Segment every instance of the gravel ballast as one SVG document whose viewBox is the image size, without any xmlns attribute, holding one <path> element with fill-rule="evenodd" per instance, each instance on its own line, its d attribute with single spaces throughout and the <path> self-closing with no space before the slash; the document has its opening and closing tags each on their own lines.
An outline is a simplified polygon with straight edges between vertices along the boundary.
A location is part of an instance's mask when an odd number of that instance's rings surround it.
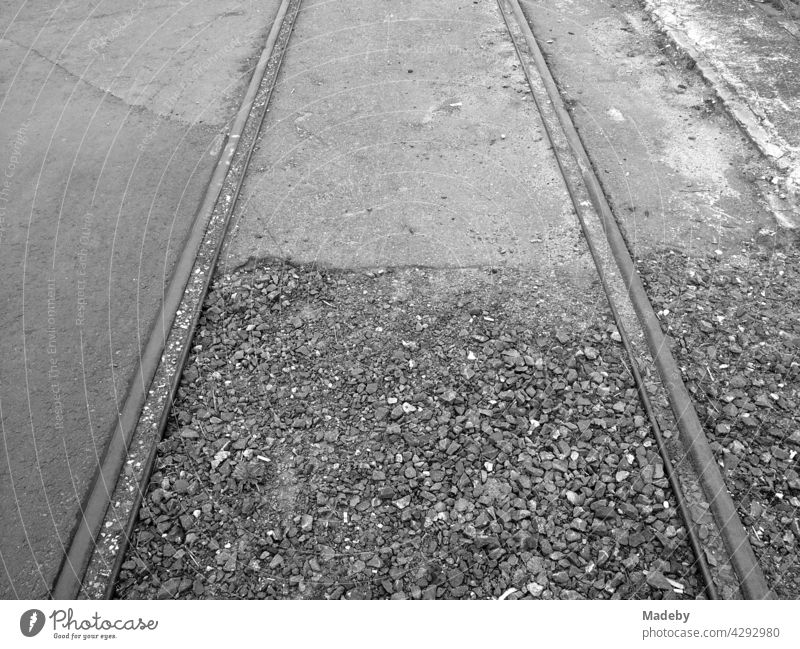
<svg viewBox="0 0 800 649">
<path fill-rule="evenodd" d="M 673 250 L 645 257 L 639 263 L 653 306 L 674 343 L 673 348 L 715 454 L 769 584 L 778 598 L 800 598 L 800 573 L 798 511 L 800 504 L 800 469 L 797 458 L 800 446 L 800 257 L 796 237 L 766 232 L 735 250 L 691 257 Z"/>
<path fill-rule="evenodd" d="M 382 272 L 345 272 L 267 265 L 218 278 L 205 304 L 183 381 L 117 586 L 118 597 L 392 599 L 509 598 L 572 599 L 701 597 L 701 588 L 682 526 L 602 294 L 580 269 L 555 281 L 524 271 L 406 269 Z"/>
</svg>

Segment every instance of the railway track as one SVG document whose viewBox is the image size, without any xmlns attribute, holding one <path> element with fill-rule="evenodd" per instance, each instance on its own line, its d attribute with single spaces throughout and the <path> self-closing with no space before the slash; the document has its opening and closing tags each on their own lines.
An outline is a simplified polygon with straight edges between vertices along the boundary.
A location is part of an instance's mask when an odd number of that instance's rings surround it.
<svg viewBox="0 0 800 649">
<path fill-rule="evenodd" d="M 166 297 L 94 487 L 53 593 L 53 598 L 113 597 L 116 582 L 156 458 L 156 450 L 165 430 L 208 290 L 269 103 L 301 3 L 297 0 L 286 0 L 281 6 L 266 45 L 191 234 L 166 293 Z M 684 493 L 687 487 L 694 502 L 700 493 L 710 507 L 736 577 L 743 598 L 766 598 L 769 592 L 732 501 L 728 495 L 677 367 L 598 181 L 530 27 L 529 20 L 517 0 L 497 1 L 586 241 L 627 357 L 631 374 L 689 539 L 708 599 L 720 596 L 713 568 L 708 564 L 706 546 L 716 535 L 700 534 Z M 660 407 L 647 391 L 654 376 L 660 377 L 660 390 L 671 409 Z M 663 438 L 661 430 L 679 430 L 682 446 Z"/>
<path fill-rule="evenodd" d="M 623 238 L 584 148 L 572 122 L 518 0 L 500 0 L 500 6 L 540 111 L 587 241 L 631 363 L 631 369 L 639 395 L 647 412 L 674 493 L 690 536 L 691 544 L 710 598 L 717 598 L 717 591 L 671 458 L 661 435 L 661 428 L 639 370 L 645 351 L 634 349 L 626 329 L 641 327 L 644 340 L 664 386 L 688 456 L 696 469 L 737 574 L 743 595 L 748 598 L 768 597 L 768 589 L 732 500 L 728 493 L 681 375 Z M 632 318 L 625 322 L 619 312 L 619 304 L 627 293 L 630 307 L 638 317 L 638 324 Z M 587 196 L 592 207 L 588 215 L 585 209 Z M 554 115 L 546 116 L 549 107 Z M 533 77 L 534 68 L 538 75 L 538 80 Z M 557 120 L 560 130 L 552 123 Z"/>
<path fill-rule="evenodd" d="M 155 456 L 157 446 L 167 423 L 170 405 L 175 395 L 202 304 L 214 271 L 229 223 L 259 131 L 263 122 L 300 5 L 300 0 L 285 0 L 280 6 L 242 104 L 228 135 L 205 195 L 164 295 L 164 299 L 118 419 L 117 425 L 97 474 L 52 593 L 54 599 L 69 599 L 89 595 L 110 597 L 113 591 L 113 575 L 118 571 Z"/>
</svg>

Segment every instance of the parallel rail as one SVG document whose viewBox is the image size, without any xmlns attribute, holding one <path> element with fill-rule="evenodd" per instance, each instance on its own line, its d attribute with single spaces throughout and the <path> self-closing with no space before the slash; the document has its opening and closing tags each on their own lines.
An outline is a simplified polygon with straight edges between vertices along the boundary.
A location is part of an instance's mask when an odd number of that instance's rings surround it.
<svg viewBox="0 0 800 649">
<path fill-rule="evenodd" d="M 111 567 L 101 571 L 104 582 L 102 597 L 113 598 L 115 584 L 155 461 L 157 447 L 165 429 L 203 303 L 217 263 L 259 131 L 263 122 L 302 0 L 283 0 L 243 101 L 167 289 L 161 311 L 157 317 L 78 526 L 52 592 L 53 599 L 78 598 L 86 572 L 96 552 L 98 535 L 112 508 L 108 505 L 120 490 L 122 468 L 147 411 L 156 432 L 146 440 L 146 458 L 125 511 L 111 513 L 125 521 L 100 563 L 111 557 Z M 518 0 L 496 0 L 515 47 L 591 253 L 631 365 L 631 371 L 664 463 L 665 472 L 678 504 L 709 599 L 719 595 L 639 368 L 639 356 L 626 331 L 626 318 L 619 313 L 620 299 L 629 300 L 665 389 L 684 444 L 696 470 L 738 578 L 742 597 L 754 599 L 770 598 L 770 592 L 705 437 L 700 422 L 628 250 L 587 155 Z"/>
</svg>

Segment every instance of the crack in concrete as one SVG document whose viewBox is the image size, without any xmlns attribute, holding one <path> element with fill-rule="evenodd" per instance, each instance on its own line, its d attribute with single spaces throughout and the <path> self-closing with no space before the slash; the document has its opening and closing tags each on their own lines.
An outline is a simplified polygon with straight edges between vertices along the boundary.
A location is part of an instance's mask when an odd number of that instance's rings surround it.
<svg viewBox="0 0 800 649">
<path fill-rule="evenodd" d="M 194 126 L 197 122 L 190 122 L 173 116 L 169 114 L 162 114 L 142 103 L 132 103 L 108 89 L 101 87 L 85 77 L 79 76 L 57 61 L 52 59 L 35 48 L 23 45 L 6 36 L 0 36 L 0 41 L 4 41 L 25 51 L 34 54 L 41 59 L 67 74 L 70 78 L 86 85 L 93 90 L 102 94 L 104 99 L 108 97 L 120 103 L 127 108 L 147 113 L 158 119 L 162 119 L 187 126 Z"/>
</svg>

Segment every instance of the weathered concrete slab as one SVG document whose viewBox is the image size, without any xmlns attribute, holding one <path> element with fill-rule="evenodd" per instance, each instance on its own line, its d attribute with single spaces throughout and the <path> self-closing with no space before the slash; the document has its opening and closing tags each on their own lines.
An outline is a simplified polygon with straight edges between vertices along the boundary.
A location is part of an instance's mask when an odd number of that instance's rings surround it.
<svg viewBox="0 0 800 649">
<path fill-rule="evenodd" d="M 225 263 L 231 268 L 261 257 L 276 257 L 343 267 L 406 266 L 539 265 L 564 263 L 576 241 L 577 223 L 510 40 L 495 3 L 393 2 L 305 2 L 257 152 L 253 160 L 237 216 L 238 228 L 229 245 Z"/>
<path fill-rule="evenodd" d="M 761 150 L 775 162 L 782 171 L 780 187 L 789 194 L 790 204 L 776 203 L 775 211 L 782 225 L 794 228 L 798 226 L 797 200 L 800 195 L 800 128 L 796 115 L 800 107 L 800 64 L 796 55 L 800 32 L 791 18 L 798 8 L 787 5 L 788 13 L 768 12 L 745 0 L 644 0 L 648 11 L 676 46 L 691 58 L 722 100 L 729 112 Z"/>
<path fill-rule="evenodd" d="M 687 70 L 664 52 L 659 33 L 636 0 L 607 0 L 589 3 L 572 0 L 542 0 L 523 4 L 547 59 L 619 223 L 624 227 L 628 243 L 637 255 L 669 246 L 689 253 L 737 249 L 739 242 L 764 227 L 774 227 L 774 221 L 760 188 L 772 186 L 759 178 L 771 170 L 757 149 L 718 107 L 715 95 L 696 71 Z"/>
</svg>

